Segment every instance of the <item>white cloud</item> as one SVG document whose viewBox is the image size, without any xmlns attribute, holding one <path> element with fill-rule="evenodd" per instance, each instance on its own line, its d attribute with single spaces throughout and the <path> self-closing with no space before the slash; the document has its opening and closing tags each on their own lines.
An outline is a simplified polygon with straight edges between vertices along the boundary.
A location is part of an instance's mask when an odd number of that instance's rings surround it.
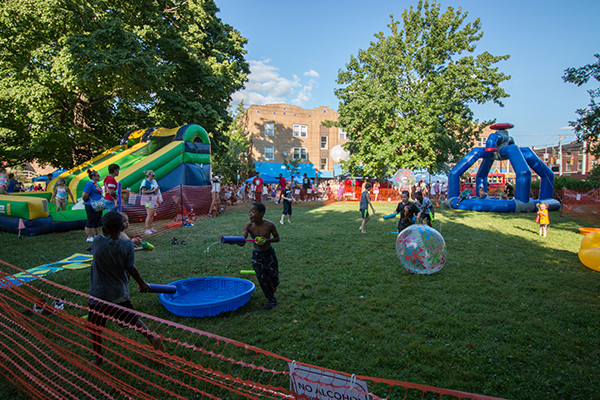
<svg viewBox="0 0 600 400">
<path fill-rule="evenodd" d="M 573 127 L 569 126 L 565 126 L 567 127 L 561 127 L 560 130 L 573 130 Z"/>
<path fill-rule="evenodd" d="M 311 92 L 316 84 L 316 80 L 310 79 L 308 84 L 304 84 L 298 76 L 293 74 L 291 79 L 280 76 L 278 68 L 270 64 L 270 59 L 260 61 L 252 60 L 248 61 L 251 72 L 248 76 L 248 81 L 245 85 L 245 89 L 237 92 L 232 95 L 233 103 L 233 107 L 243 100 L 245 106 L 270 104 L 279 103 L 288 103 L 301 106 L 313 98 Z M 318 79 L 319 75 L 316 71 L 312 70 L 303 75 Z"/>
</svg>

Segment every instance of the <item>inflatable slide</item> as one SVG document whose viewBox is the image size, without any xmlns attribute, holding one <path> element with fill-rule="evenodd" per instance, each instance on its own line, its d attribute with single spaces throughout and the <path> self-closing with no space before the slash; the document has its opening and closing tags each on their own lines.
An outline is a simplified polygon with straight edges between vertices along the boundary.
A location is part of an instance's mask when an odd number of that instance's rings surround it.
<svg viewBox="0 0 600 400">
<path fill-rule="evenodd" d="M 19 220 L 23 220 L 25 228 L 20 231 L 24 234 L 31 236 L 45 233 L 66 231 L 76 229 L 83 229 L 86 219 L 85 209 L 72 210 L 73 204 L 67 205 L 67 211 L 59 212 L 55 211 L 55 206 L 50 200 L 55 185 L 59 178 L 64 178 L 75 197 L 80 199 L 84 185 L 89 181 L 87 170 L 92 169 L 98 171 L 103 181 L 108 174 L 108 166 L 115 163 L 121 167 L 117 180 L 124 189 L 128 188 L 133 192 L 138 192 L 146 170 L 153 170 L 163 193 L 179 185 L 202 186 L 210 185 L 211 162 L 210 149 L 210 140 L 205 130 L 200 125 L 188 124 L 174 129 L 154 128 L 134 131 L 125 135 L 119 145 L 107 150 L 96 157 L 59 175 L 50 182 L 46 192 L 32 192 L 0 196 L 0 230 L 17 233 L 19 229 Z"/>
</svg>

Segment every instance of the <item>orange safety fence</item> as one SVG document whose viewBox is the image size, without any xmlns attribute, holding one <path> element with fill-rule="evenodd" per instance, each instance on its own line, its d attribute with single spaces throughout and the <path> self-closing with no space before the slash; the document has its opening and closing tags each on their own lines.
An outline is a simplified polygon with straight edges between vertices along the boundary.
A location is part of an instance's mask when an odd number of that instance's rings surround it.
<svg viewBox="0 0 600 400">
<path fill-rule="evenodd" d="M 256 399 L 329 398 L 337 400 L 398 399 L 448 398 L 486 400 L 495 398 L 398 381 L 353 375 L 301 363 L 243 343 L 138 312 L 127 310 L 139 316 L 148 328 L 148 332 L 119 321 L 107 314 L 108 324 L 102 331 L 103 364 L 100 368 L 94 364 L 95 354 L 92 348 L 91 331 L 98 328 L 85 318 L 88 314 L 88 295 L 39 277 L 16 286 L 5 278 L 18 273 L 34 276 L 0 260 L 0 374 L 32 398 L 47 399 L 205 399 Z M 166 352 L 155 349 L 143 335 L 144 331 L 161 336 Z"/>
<path fill-rule="evenodd" d="M 144 238 L 162 234 L 172 229 L 182 227 L 186 220 L 190 223 L 206 218 L 211 204 L 211 186 L 192 186 L 180 185 L 158 195 L 144 195 L 123 191 L 123 198 L 122 211 L 127 214 L 131 225 L 127 232 L 130 237 L 139 236 Z M 147 213 L 147 204 L 154 210 L 154 221 L 151 227 L 157 231 L 151 235 L 144 235 Z"/>
<path fill-rule="evenodd" d="M 362 190 L 360 187 L 356 187 L 351 191 L 336 192 L 332 190 L 329 194 L 325 194 L 324 196 L 326 204 L 329 204 L 337 202 L 358 201 L 360 200 Z M 400 200 L 401 191 L 397 189 L 392 189 L 380 188 L 377 194 L 372 190 L 370 195 L 371 201 L 382 202 L 399 202 Z M 432 201 L 438 201 L 440 202 L 445 200 L 445 194 L 440 194 L 438 195 L 428 195 Z"/>
<path fill-rule="evenodd" d="M 564 188 L 563 191 L 563 195 L 561 211 L 561 215 L 587 223 L 587 224 L 600 225 L 600 188 L 593 189 L 573 190 Z"/>
</svg>

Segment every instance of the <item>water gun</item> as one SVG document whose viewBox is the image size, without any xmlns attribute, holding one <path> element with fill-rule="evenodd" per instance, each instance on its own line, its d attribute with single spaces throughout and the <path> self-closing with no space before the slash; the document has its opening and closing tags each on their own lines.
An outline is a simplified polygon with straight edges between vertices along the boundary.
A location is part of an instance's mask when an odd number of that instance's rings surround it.
<svg viewBox="0 0 600 400">
<path fill-rule="evenodd" d="M 150 288 L 150 293 L 160 293 L 171 294 L 175 294 L 177 290 L 177 287 L 173 285 L 150 284 L 148 284 L 148 285 Z M 140 286 L 137 290 L 141 290 Z"/>
<path fill-rule="evenodd" d="M 223 236 L 221 239 L 221 243 L 226 244 L 236 244 L 241 245 L 245 242 L 250 241 L 255 242 L 259 245 L 263 244 L 264 240 L 264 239 L 260 237 L 255 239 L 247 239 L 242 236 Z"/>
<path fill-rule="evenodd" d="M 150 251 L 154 250 L 154 245 L 150 244 L 149 242 L 143 241 L 142 240 L 141 246 L 144 250 L 148 250 Z"/>
<path fill-rule="evenodd" d="M 240 270 L 240 273 L 243 274 L 252 274 L 256 275 L 256 272 L 253 270 Z"/>
<path fill-rule="evenodd" d="M 392 213 L 392 214 L 387 215 L 382 218 L 385 220 L 389 220 L 387 219 L 394 218 L 396 215 L 396 213 Z"/>
</svg>

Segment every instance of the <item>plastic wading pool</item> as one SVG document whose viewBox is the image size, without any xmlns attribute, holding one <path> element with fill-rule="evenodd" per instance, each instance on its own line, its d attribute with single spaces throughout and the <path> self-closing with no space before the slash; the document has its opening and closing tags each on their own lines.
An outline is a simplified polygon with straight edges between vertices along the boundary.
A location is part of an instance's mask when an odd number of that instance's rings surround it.
<svg viewBox="0 0 600 400">
<path fill-rule="evenodd" d="M 252 293 L 256 290 L 254 282 L 238 278 L 228 277 L 201 277 L 199 278 L 192 278 L 176 281 L 169 284 L 177 287 L 176 294 L 159 294 L 159 300 L 168 311 L 176 315 L 187 317 L 197 317 L 214 316 L 224 312 L 235 310 L 248 302 Z"/>
</svg>

